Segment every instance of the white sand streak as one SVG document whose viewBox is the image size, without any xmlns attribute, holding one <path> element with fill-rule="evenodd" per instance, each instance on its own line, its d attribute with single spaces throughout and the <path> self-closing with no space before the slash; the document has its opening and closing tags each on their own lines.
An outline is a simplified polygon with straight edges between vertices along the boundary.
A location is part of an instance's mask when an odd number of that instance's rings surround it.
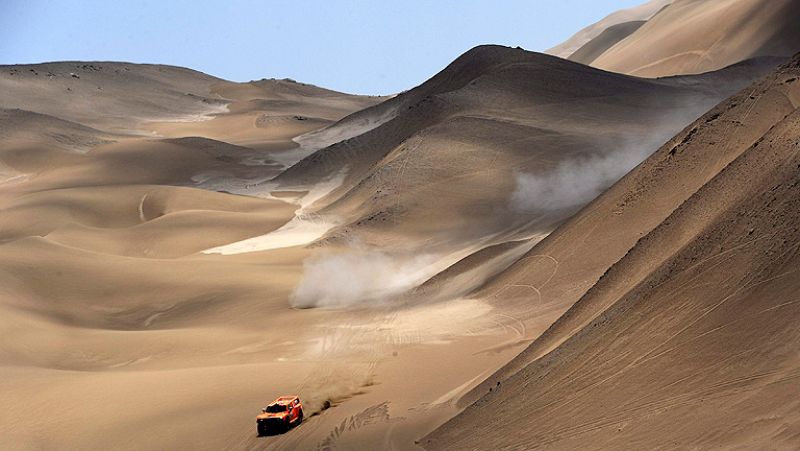
<svg viewBox="0 0 800 451">
<path fill-rule="evenodd" d="M 280 228 L 268 234 L 201 251 L 205 254 L 215 254 L 230 255 L 284 248 L 308 244 L 320 238 L 336 224 L 324 221 L 318 218 L 297 216 Z"/>
<path fill-rule="evenodd" d="M 301 206 L 294 218 L 278 229 L 267 234 L 201 251 L 205 254 L 214 254 L 231 255 L 291 247 L 305 245 L 311 243 L 325 235 L 328 231 L 338 224 L 335 220 L 325 218 L 315 214 L 306 212 L 316 201 L 324 197 L 342 184 L 347 172 L 342 170 L 339 174 L 324 182 L 315 185 L 303 196 L 291 202 Z"/>
</svg>

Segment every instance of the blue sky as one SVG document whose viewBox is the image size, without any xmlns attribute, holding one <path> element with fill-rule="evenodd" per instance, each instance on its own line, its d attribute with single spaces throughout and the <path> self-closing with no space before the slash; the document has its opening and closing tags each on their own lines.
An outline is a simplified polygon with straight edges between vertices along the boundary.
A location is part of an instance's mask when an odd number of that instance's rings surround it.
<svg viewBox="0 0 800 451">
<path fill-rule="evenodd" d="M 170 64 L 188 67 L 230 80 L 243 81 L 264 78 L 290 78 L 346 92 L 365 94 L 388 94 L 410 88 L 424 81 L 462 53 L 475 45 L 493 43 L 542 51 L 566 39 L 574 32 L 616 10 L 640 4 L 645 0 L 496 0 L 492 1 L 452 0 L 352 1 L 158 0 L 88 0 L 82 1 L 0 0 L 0 64 L 28 63 L 64 60 L 108 60 Z"/>
</svg>

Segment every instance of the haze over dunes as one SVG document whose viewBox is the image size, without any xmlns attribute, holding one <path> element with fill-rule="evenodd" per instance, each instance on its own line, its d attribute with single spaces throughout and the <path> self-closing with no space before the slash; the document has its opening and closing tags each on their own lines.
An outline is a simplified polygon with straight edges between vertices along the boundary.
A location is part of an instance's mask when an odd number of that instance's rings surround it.
<svg viewBox="0 0 800 451">
<path fill-rule="evenodd" d="M 470 49 L 419 86 L 386 98 L 346 94 L 286 79 L 236 83 L 180 67 L 118 62 L 67 62 L 0 67 L 0 449 L 515 449 L 792 448 L 798 441 L 797 279 L 800 166 L 800 56 L 785 57 L 800 46 L 790 20 L 798 13 L 792 1 L 656 1 L 611 15 L 545 54 L 493 44 Z M 304 423 L 282 435 L 256 436 L 254 416 L 278 395 L 299 395 L 305 407 Z"/>
</svg>

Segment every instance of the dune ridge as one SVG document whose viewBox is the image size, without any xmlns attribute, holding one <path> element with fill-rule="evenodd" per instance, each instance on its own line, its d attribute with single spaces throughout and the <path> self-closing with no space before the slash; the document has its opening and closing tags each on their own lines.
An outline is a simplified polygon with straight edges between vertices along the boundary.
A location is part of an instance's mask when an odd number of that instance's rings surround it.
<svg viewBox="0 0 800 451">
<path fill-rule="evenodd" d="M 529 253 L 551 256 L 575 280 L 582 280 L 582 290 L 571 295 L 575 304 L 524 352 L 474 392 L 468 409 L 427 438 L 426 449 L 460 449 L 486 445 L 569 449 L 589 443 L 596 447 L 643 446 L 691 446 L 722 447 L 765 444 L 790 449 L 796 436 L 793 400 L 787 394 L 796 389 L 796 359 L 783 351 L 794 344 L 793 326 L 796 259 L 796 215 L 797 155 L 800 55 L 793 61 L 710 111 Z M 619 250 L 602 252 L 593 261 L 578 265 L 571 249 L 562 261 L 558 241 L 579 234 L 595 246 L 609 241 L 611 227 Z M 534 267 L 521 262 L 510 272 L 532 271 Z M 526 433 L 512 437 L 503 432 L 507 426 Z M 735 402 L 741 409 L 723 409 Z M 463 428 L 481 431 L 464 435 Z M 772 411 L 771 420 L 761 416 Z"/>
<path fill-rule="evenodd" d="M 602 69 L 646 77 L 699 73 L 716 70 L 743 60 L 760 56 L 792 56 L 800 47 L 800 36 L 795 25 L 800 17 L 800 5 L 790 0 L 766 1 L 758 0 L 725 0 L 717 2 L 690 0 L 675 0 L 671 5 L 627 37 L 616 44 L 592 61 L 592 65 Z"/>
<path fill-rule="evenodd" d="M 545 51 L 545 53 L 567 59 L 582 47 L 597 37 L 610 27 L 626 22 L 644 20 L 648 20 L 664 8 L 670 4 L 674 0 L 651 0 L 637 7 L 616 11 L 601 20 L 582 29 L 569 38 L 568 40 L 556 46 Z"/>
<path fill-rule="evenodd" d="M 744 59 L 750 50 L 728 31 L 736 14 L 710 15 L 721 21 L 719 70 L 682 76 L 683 64 L 660 68 L 668 76 L 647 79 L 582 65 L 661 29 L 680 29 L 683 14 L 710 2 L 656 0 L 588 27 L 563 46 L 587 61 L 578 62 L 493 44 L 468 50 L 424 84 L 394 96 L 376 97 L 340 93 L 287 79 L 234 83 L 185 68 L 115 62 L 68 62 L 0 67 L 0 294 L 0 449 L 443 449 L 724 447 L 790 447 L 796 440 L 796 375 L 797 157 L 800 60 L 766 56 Z M 306 408 L 305 424 L 284 435 L 256 437 L 253 418 L 275 396 L 300 394 Z M 781 26 L 793 10 L 779 1 L 752 16 L 769 42 L 791 41 L 794 29 Z M 725 5 L 743 5 L 751 0 L 725 0 Z"/>
</svg>

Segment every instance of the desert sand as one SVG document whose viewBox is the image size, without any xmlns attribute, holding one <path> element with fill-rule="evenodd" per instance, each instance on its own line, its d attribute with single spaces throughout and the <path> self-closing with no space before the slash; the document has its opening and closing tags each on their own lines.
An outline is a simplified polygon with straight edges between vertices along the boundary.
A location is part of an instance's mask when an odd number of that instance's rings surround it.
<svg viewBox="0 0 800 451">
<path fill-rule="evenodd" d="M 547 50 L 545 53 L 567 59 L 582 47 L 600 35 L 606 30 L 617 25 L 634 21 L 645 21 L 651 18 L 666 6 L 675 0 L 651 0 L 638 6 L 613 12 L 601 20 L 582 29 L 560 44 Z"/>
<path fill-rule="evenodd" d="M 766 62 L 736 67 L 718 75 L 729 82 L 722 89 L 714 76 L 651 82 L 603 72 L 547 56 L 490 45 L 470 51 L 426 84 L 391 99 L 354 97 L 288 81 L 267 80 L 239 85 L 176 68 L 104 63 L 67 63 L 3 68 L 4 84 L 15 88 L 5 102 L 2 153 L 2 291 L 4 444 L 12 448 L 137 449 L 363 446 L 404 448 L 458 412 L 457 399 L 508 361 L 543 330 L 554 311 L 533 310 L 514 301 L 462 297 L 510 265 L 620 173 L 617 169 L 564 200 L 530 205 L 514 197 L 516 183 L 537 184 L 537 177 L 574 177 L 563 165 L 635 163 L 729 91 L 768 70 Z M 254 436 L 253 416 L 269 399 L 284 393 L 300 393 L 313 416 L 327 399 L 336 407 L 310 418 L 299 433 L 261 439 Z M 93 88 L 100 114 L 38 98 L 58 88 L 67 96 Z M 141 109 L 113 100 L 131 80 L 139 80 Z M 320 145 L 352 135 L 286 169 Z M 343 118 L 347 111 L 383 102 Z M 168 89 L 159 78 L 173 72 Z M 645 128 L 656 136 L 639 142 Z M 67 410 L 53 419 L 54 405 Z"/>
<path fill-rule="evenodd" d="M 799 435 L 797 412 L 798 373 L 796 320 L 798 279 L 797 205 L 800 86 L 800 55 L 789 64 L 709 111 L 528 253 L 486 290 L 497 293 L 510 279 L 521 289 L 535 290 L 540 298 L 570 305 L 569 310 L 508 365 L 462 399 L 469 407 L 423 441 L 427 449 L 594 449 L 649 448 L 795 449 Z M 554 275 L 542 281 L 540 274 L 548 270 Z"/>
<path fill-rule="evenodd" d="M 800 19 L 800 4 L 792 0 L 726 0 L 714 1 L 692 0 L 675 0 L 641 27 L 590 62 L 595 67 L 616 72 L 646 77 L 699 73 L 715 70 L 743 60 L 760 56 L 792 56 L 800 47 L 800 32 L 796 25 Z"/>
<path fill-rule="evenodd" d="M 605 29 L 597 36 L 582 46 L 566 59 L 584 64 L 589 65 L 612 47 L 635 32 L 647 22 L 646 20 L 634 20 L 613 25 Z"/>
<path fill-rule="evenodd" d="M 562 47 L 579 61 L 489 44 L 469 50 L 424 84 L 391 97 L 356 96 L 293 81 L 266 79 L 239 84 L 179 67 L 113 62 L 66 62 L 0 67 L 0 404 L 0 449 L 454 449 L 638 447 L 788 447 L 797 440 L 795 310 L 797 144 L 798 60 L 775 71 L 785 58 L 725 56 L 728 63 L 707 72 L 648 79 L 587 66 L 643 32 L 676 5 L 656 0 L 587 28 Z M 297 393 L 306 405 L 305 423 L 285 434 L 256 437 L 255 416 L 272 398 Z"/>
</svg>

